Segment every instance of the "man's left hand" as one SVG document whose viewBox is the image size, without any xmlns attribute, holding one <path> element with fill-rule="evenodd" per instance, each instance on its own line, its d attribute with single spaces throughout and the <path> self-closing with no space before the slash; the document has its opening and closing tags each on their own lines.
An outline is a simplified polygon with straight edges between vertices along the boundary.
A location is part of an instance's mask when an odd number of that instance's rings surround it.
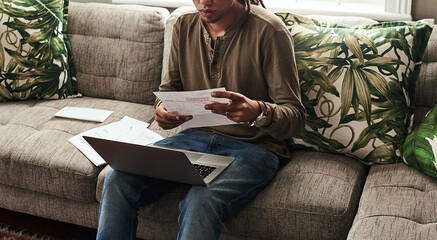
<svg viewBox="0 0 437 240">
<path fill-rule="evenodd" d="M 259 104 L 256 100 L 252 100 L 243 95 L 242 94 L 228 91 L 216 91 L 211 93 L 211 96 L 217 98 L 225 98 L 229 99 L 229 103 L 214 103 L 205 105 L 205 109 L 211 110 L 211 112 L 227 116 L 227 118 L 238 123 L 243 122 L 251 122 L 259 116 L 261 112 Z"/>
</svg>

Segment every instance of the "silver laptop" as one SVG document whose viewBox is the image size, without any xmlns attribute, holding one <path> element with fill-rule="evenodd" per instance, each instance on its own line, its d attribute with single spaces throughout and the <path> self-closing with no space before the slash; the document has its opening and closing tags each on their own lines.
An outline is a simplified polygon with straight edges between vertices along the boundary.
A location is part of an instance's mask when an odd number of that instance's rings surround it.
<svg viewBox="0 0 437 240">
<path fill-rule="evenodd" d="M 82 136 L 106 162 L 114 169 L 125 172 L 157 178 L 184 183 L 195 185 L 208 185 L 230 164 L 234 161 L 233 157 L 209 154 L 183 150 L 166 148 L 158 146 L 147 146 L 121 142 L 86 136 Z"/>
</svg>

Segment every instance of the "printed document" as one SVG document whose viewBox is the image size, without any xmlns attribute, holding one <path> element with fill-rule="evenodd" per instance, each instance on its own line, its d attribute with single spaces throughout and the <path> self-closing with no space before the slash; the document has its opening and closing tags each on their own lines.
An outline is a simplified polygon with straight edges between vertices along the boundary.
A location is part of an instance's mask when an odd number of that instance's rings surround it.
<svg viewBox="0 0 437 240">
<path fill-rule="evenodd" d="M 88 136 L 129 143 L 141 145 L 151 145 L 157 141 L 164 139 L 163 137 L 149 129 L 148 128 L 149 124 L 126 116 L 118 122 L 114 122 L 103 126 L 86 131 L 70 138 L 69 142 L 79 149 L 94 165 L 99 166 L 107 163 L 104 160 L 85 140 L 82 136 Z"/>
<path fill-rule="evenodd" d="M 188 128 L 223 125 L 238 124 L 235 122 L 230 120 L 225 116 L 213 113 L 209 110 L 204 109 L 204 105 L 212 103 L 228 103 L 229 99 L 223 98 L 215 98 L 210 95 L 214 91 L 226 91 L 226 88 L 214 88 L 216 89 L 211 89 L 195 91 L 183 91 L 161 92 L 154 92 L 155 95 L 161 100 L 168 111 L 181 115 L 192 115 L 193 119 L 182 124 L 181 127 L 184 129 Z"/>
</svg>

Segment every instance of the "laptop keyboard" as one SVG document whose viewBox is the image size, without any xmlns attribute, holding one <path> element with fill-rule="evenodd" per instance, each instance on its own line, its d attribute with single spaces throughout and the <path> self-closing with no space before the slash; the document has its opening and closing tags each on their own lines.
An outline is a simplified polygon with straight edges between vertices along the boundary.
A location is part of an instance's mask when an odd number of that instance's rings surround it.
<svg viewBox="0 0 437 240">
<path fill-rule="evenodd" d="M 205 165 L 193 164 L 194 168 L 199 172 L 199 176 L 200 175 L 202 179 L 206 177 L 212 172 L 216 169 L 216 167 L 206 166 Z"/>
</svg>

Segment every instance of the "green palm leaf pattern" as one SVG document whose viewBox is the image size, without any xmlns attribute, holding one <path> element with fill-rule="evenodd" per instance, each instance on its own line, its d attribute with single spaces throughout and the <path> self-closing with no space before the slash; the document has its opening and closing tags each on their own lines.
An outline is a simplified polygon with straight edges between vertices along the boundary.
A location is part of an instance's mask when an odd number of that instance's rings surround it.
<svg viewBox="0 0 437 240">
<path fill-rule="evenodd" d="M 436 161 L 437 151 L 437 106 L 434 107 L 427 115 L 421 124 L 414 129 L 407 137 L 404 144 L 401 147 L 404 162 L 413 167 L 437 179 L 437 159 Z"/>
<path fill-rule="evenodd" d="M 0 71 L 0 101 L 19 99 L 54 97 L 63 98 L 77 93 L 77 83 L 74 77 L 74 70 L 71 52 L 71 47 L 65 34 L 69 0 L 0 0 Z"/>
<path fill-rule="evenodd" d="M 295 45 L 295 53 L 302 94 L 302 99 L 307 111 L 307 126 L 305 131 L 293 139 L 293 147 L 298 148 L 310 148 L 323 151 L 346 154 L 360 159 L 366 163 L 387 163 L 400 161 L 399 148 L 408 134 L 414 110 L 415 87 L 422 59 L 432 28 L 421 22 L 410 23 L 400 22 L 383 23 L 372 25 L 351 27 L 346 25 L 322 23 L 315 20 L 287 13 L 278 14 L 292 34 Z"/>
</svg>

